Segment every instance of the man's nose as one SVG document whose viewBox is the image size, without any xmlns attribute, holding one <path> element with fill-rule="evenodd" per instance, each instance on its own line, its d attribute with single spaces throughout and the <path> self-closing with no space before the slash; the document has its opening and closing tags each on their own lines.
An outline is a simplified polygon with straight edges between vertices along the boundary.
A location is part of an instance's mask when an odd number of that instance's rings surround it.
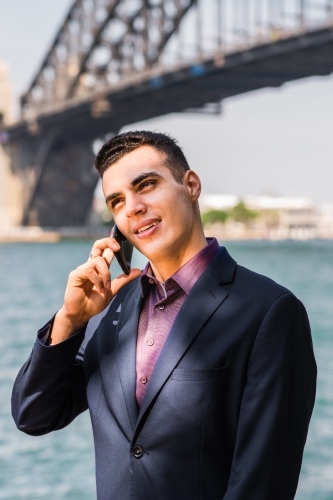
<svg viewBox="0 0 333 500">
<path fill-rule="evenodd" d="M 128 217 L 132 217 L 137 215 L 141 213 L 145 213 L 146 211 L 146 207 L 144 203 L 138 197 L 134 196 L 129 196 L 126 200 L 126 216 Z"/>
</svg>

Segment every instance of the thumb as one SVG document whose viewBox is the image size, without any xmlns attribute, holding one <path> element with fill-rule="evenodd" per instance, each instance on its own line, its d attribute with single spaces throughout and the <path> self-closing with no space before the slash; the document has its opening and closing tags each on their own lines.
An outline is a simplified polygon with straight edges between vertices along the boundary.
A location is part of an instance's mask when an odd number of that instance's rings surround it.
<svg viewBox="0 0 333 500">
<path fill-rule="evenodd" d="M 129 275 L 123 274 L 120 275 L 116 278 L 112 280 L 111 285 L 111 291 L 113 296 L 115 296 L 119 291 L 122 288 L 131 281 L 141 276 L 142 272 L 140 269 L 134 268 L 135 269 L 131 269 Z"/>
</svg>

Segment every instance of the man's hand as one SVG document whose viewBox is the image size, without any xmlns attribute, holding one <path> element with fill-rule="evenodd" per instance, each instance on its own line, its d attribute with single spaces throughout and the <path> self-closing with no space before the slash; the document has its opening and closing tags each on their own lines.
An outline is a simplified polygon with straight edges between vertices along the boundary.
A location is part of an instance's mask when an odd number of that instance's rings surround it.
<svg viewBox="0 0 333 500">
<path fill-rule="evenodd" d="M 50 344 L 56 344 L 68 338 L 74 333 L 85 325 L 90 318 L 104 310 L 121 288 L 134 279 L 140 276 L 141 272 L 139 269 L 132 269 L 129 275 L 123 274 L 111 281 L 111 277 L 109 267 L 114 256 L 114 252 L 119 250 L 120 246 L 114 238 L 110 237 L 95 241 L 90 256 L 87 262 L 70 273 L 64 296 L 64 303 L 62 308 L 58 312 L 55 317 L 53 327 L 49 339 Z"/>
</svg>

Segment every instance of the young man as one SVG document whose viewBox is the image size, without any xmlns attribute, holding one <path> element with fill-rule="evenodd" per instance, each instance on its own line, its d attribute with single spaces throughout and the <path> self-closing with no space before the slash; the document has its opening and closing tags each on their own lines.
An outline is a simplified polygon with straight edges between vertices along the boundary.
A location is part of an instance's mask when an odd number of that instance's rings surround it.
<svg viewBox="0 0 333 500">
<path fill-rule="evenodd" d="M 269 279 L 239 266 L 216 240 L 205 238 L 199 212 L 200 179 L 189 167 L 181 150 L 173 140 L 166 135 L 142 131 L 120 134 L 104 145 L 96 159 L 96 166 L 102 178 L 104 194 L 117 226 L 133 245 L 148 258 L 149 262 L 143 273 L 136 269 L 111 281 L 109 264 L 120 245 L 112 238 L 96 241 L 88 261 L 70 274 L 62 307 L 51 321 L 40 330 L 33 352 L 19 374 L 13 391 L 13 413 L 17 426 L 30 435 L 40 435 L 66 426 L 80 413 L 89 407 L 95 441 L 98 500 L 292 500 L 295 494 L 309 422 L 314 402 L 316 370 L 308 321 L 304 307 L 292 293 Z"/>
</svg>

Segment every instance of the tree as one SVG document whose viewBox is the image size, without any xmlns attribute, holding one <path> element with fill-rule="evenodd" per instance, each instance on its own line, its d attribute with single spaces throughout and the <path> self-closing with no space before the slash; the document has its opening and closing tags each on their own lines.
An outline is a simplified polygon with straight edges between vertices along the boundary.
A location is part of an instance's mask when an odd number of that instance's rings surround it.
<svg viewBox="0 0 333 500">
<path fill-rule="evenodd" d="M 244 223 L 246 224 L 252 221 L 258 217 L 258 213 L 247 208 L 247 206 L 243 203 L 245 202 L 240 201 L 239 203 L 234 206 L 230 212 L 230 215 L 235 221 Z"/>
<path fill-rule="evenodd" d="M 206 212 L 201 215 L 203 225 L 205 226 L 209 224 L 213 224 L 219 222 L 223 224 L 224 224 L 229 215 L 227 211 L 217 210 L 211 210 L 207 212 Z"/>
</svg>

